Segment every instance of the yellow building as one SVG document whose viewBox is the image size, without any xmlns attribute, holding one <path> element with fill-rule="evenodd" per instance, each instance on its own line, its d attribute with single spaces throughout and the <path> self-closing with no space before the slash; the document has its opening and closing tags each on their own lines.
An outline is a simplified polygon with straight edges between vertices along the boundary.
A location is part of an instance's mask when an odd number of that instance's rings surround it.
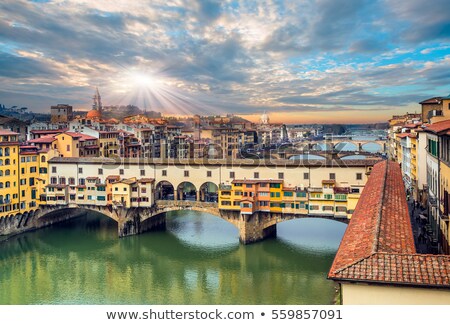
<svg viewBox="0 0 450 325">
<path fill-rule="evenodd" d="M 57 149 L 62 157 L 79 157 L 79 142 L 80 136 L 75 134 L 71 134 L 71 132 L 65 132 L 55 136 Z"/>
<path fill-rule="evenodd" d="M 0 217 L 14 215 L 19 212 L 19 199 L 18 195 L 19 191 L 19 185 L 17 181 L 19 170 L 19 147 L 18 138 L 19 134 L 8 130 L 0 130 Z"/>
<path fill-rule="evenodd" d="M 441 151 L 440 170 L 440 202 L 441 220 L 440 225 L 441 233 L 442 237 L 441 242 L 442 249 L 445 254 L 450 254 L 450 185 L 450 126 L 440 138 Z"/>
<path fill-rule="evenodd" d="M 124 179 L 112 184 L 112 200 L 114 204 L 119 205 L 125 207 L 131 207 L 131 190 L 132 186 L 136 184 L 137 182 L 136 178 L 131 178 L 129 179 Z"/>
<path fill-rule="evenodd" d="M 277 213 L 287 213 L 298 214 L 322 217 L 324 216 L 340 218 L 350 218 L 360 196 L 360 193 L 363 186 L 353 185 L 346 187 L 336 187 L 336 180 L 324 180 L 322 187 L 298 188 L 300 187 L 284 186 L 283 180 L 267 180 L 251 179 L 249 180 L 233 180 L 231 184 L 221 184 L 219 187 L 219 209 L 225 210 L 238 211 L 247 214 L 259 211 Z"/>
<path fill-rule="evenodd" d="M 19 209 L 21 213 L 35 210 L 38 208 L 39 198 L 39 191 L 38 178 L 40 178 L 39 169 L 39 153 L 37 147 L 25 145 L 20 147 L 19 181 Z"/>
</svg>

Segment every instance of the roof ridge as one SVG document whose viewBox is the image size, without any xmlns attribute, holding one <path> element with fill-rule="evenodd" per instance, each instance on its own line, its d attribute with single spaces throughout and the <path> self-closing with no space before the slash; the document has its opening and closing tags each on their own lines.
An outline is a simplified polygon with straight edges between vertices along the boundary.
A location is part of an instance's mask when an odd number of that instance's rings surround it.
<svg viewBox="0 0 450 325">
<path fill-rule="evenodd" d="M 376 252 L 372 252 L 370 255 L 363 257 L 357 260 L 350 264 L 344 266 L 339 269 L 338 269 L 333 273 L 335 274 L 339 273 L 362 262 L 363 261 L 369 259 L 376 254 L 378 253 Z"/>
<path fill-rule="evenodd" d="M 381 221 L 383 214 L 383 204 L 385 197 L 386 187 L 386 183 L 389 165 L 389 161 L 386 161 L 384 175 L 383 174 L 382 191 L 381 198 L 378 204 L 379 206 L 378 216 L 377 221 L 375 232 L 375 240 L 372 247 L 372 253 L 374 253 L 378 251 L 379 244 L 379 240 L 381 229 Z"/>
</svg>

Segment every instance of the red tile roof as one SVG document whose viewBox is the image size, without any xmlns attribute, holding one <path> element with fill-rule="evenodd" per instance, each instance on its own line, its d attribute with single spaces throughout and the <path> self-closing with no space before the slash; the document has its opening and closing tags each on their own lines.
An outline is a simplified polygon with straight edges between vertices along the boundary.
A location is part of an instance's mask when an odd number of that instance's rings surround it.
<svg viewBox="0 0 450 325">
<path fill-rule="evenodd" d="M 19 135 L 20 134 L 9 130 L 4 129 L 0 129 L 0 135 L 3 136 L 15 135 Z"/>
<path fill-rule="evenodd" d="M 431 124 L 428 125 L 425 129 L 426 132 L 431 132 L 436 134 L 439 133 L 450 130 L 450 120 L 446 120 L 444 121 L 438 122 Z"/>
<path fill-rule="evenodd" d="M 400 133 L 396 135 L 398 138 L 404 138 L 409 136 L 411 134 L 409 133 Z"/>
<path fill-rule="evenodd" d="M 29 140 L 28 143 L 51 143 L 56 140 L 53 136 L 45 136 L 40 138 Z"/>
<path fill-rule="evenodd" d="M 392 283 L 404 285 L 450 287 L 450 256 L 440 255 L 428 255 L 416 254 L 400 167 L 396 162 L 383 161 L 375 165 L 369 179 L 359 200 L 328 275 L 330 279 L 342 281 Z"/>
<path fill-rule="evenodd" d="M 30 133 L 35 134 L 58 134 L 63 132 L 67 130 L 68 129 L 59 129 L 55 130 L 54 129 L 50 130 L 31 130 Z"/>
<path fill-rule="evenodd" d="M 442 97 L 432 97 L 434 98 L 427 99 L 423 101 L 422 101 L 418 104 L 439 104 L 441 103 Z"/>
</svg>

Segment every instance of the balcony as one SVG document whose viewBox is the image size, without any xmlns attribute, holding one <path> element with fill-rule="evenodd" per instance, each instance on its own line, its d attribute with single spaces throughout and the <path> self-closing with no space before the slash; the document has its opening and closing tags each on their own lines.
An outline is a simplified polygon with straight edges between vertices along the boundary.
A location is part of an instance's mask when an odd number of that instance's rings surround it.
<svg viewBox="0 0 450 325">
<path fill-rule="evenodd" d="M 232 190 L 232 186 L 231 185 L 221 184 L 219 186 L 220 191 L 221 190 L 230 191 Z"/>
</svg>

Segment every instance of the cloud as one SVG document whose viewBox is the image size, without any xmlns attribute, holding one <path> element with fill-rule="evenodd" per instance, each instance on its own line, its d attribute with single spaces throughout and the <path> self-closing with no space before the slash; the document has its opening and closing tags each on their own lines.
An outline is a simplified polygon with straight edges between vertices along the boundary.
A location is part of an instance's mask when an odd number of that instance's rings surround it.
<svg viewBox="0 0 450 325">
<path fill-rule="evenodd" d="M 56 76 L 56 72 L 51 68 L 34 59 L 25 57 L 17 56 L 8 53 L 0 52 L 0 78 L 15 78 L 40 77 L 44 77 L 51 78 Z"/>
<path fill-rule="evenodd" d="M 335 112 L 366 112 L 374 107 L 395 110 L 416 101 L 417 97 L 437 96 L 445 84 L 450 84 L 447 74 L 449 63 L 445 56 L 449 17 L 444 0 L 439 0 L 431 6 L 424 1 L 362 0 L 249 1 L 243 2 L 208 0 L 189 1 L 185 0 L 119 1 L 62 0 L 30 2 L 22 0 L 5 0 L 0 3 L 0 43 L 5 53 L 0 54 L 0 87 L 3 91 L 3 98 L 21 100 L 23 94 L 36 97 L 30 108 L 45 110 L 52 97 L 85 107 L 89 107 L 93 87 L 99 86 L 106 104 L 127 103 L 145 105 L 173 113 L 210 112 L 253 114 L 263 111 L 306 112 L 314 111 Z M 159 80 L 159 89 L 137 89 L 130 75 L 137 72 L 147 74 Z"/>
</svg>

